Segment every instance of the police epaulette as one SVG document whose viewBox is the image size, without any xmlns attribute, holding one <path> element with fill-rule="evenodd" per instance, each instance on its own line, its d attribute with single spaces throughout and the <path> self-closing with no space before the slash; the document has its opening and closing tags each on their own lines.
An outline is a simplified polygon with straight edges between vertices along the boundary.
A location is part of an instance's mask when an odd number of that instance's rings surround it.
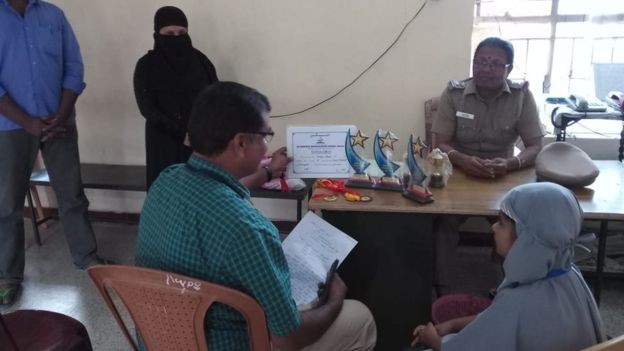
<svg viewBox="0 0 624 351">
<path fill-rule="evenodd" d="M 451 89 L 464 89 L 466 86 L 466 81 L 462 80 L 463 81 L 457 80 L 450 80 L 448 84 L 448 88 Z"/>
<path fill-rule="evenodd" d="M 509 81 L 509 84 L 508 84 L 511 89 L 521 89 L 525 90 L 528 89 L 529 83 L 528 81 Z"/>
</svg>

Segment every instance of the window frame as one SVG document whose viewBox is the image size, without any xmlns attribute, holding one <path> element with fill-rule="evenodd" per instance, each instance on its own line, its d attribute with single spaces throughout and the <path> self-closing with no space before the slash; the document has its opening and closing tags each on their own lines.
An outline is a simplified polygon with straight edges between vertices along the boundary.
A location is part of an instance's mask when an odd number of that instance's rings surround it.
<svg viewBox="0 0 624 351">
<path fill-rule="evenodd" d="M 481 4 L 497 2 L 502 0 L 475 0 L 473 34 L 473 42 L 477 33 L 489 24 L 547 24 L 550 28 L 550 34 L 542 37 L 531 36 L 523 37 L 514 37 L 509 40 L 513 43 L 525 41 L 526 48 L 524 62 L 528 62 L 529 46 L 532 41 L 542 40 L 547 42 L 548 52 L 545 73 L 541 82 L 540 95 L 546 96 L 550 95 L 553 79 L 553 67 L 555 55 L 555 47 L 558 40 L 572 40 L 572 49 L 569 65 L 569 73 L 567 77 L 567 93 L 571 93 L 573 81 L 581 80 L 593 85 L 593 76 L 579 75 L 578 70 L 574 70 L 574 51 L 578 41 L 586 40 L 588 38 L 581 36 L 557 36 L 557 26 L 562 23 L 584 23 L 588 22 L 604 24 L 618 24 L 623 22 L 624 13 L 593 15 L 591 13 L 559 14 L 560 0 L 536 0 L 540 1 L 551 1 L 550 15 L 514 16 L 510 14 L 485 16 L 481 14 Z M 590 65 L 597 63 L 620 63 L 619 60 L 614 60 L 616 47 L 619 40 L 624 40 L 624 36 L 616 35 L 612 36 L 595 36 L 592 41 Z M 586 120 L 577 128 L 568 128 L 569 132 L 581 134 L 587 133 L 604 137 L 620 137 L 620 127 L 613 131 L 611 126 L 615 121 Z M 600 61 L 596 63 L 594 52 L 597 40 L 613 40 L 611 47 L 611 56 L 609 62 Z M 523 70 L 512 72 L 511 77 L 515 78 L 526 79 L 530 74 L 528 63 Z M 550 117 L 541 116 L 542 121 L 546 124 L 547 128 L 551 131 Z M 588 124 L 595 125 L 598 131 L 588 127 Z M 540 109 L 540 115 L 545 112 Z M 536 88 L 531 88 L 535 92 Z"/>
</svg>

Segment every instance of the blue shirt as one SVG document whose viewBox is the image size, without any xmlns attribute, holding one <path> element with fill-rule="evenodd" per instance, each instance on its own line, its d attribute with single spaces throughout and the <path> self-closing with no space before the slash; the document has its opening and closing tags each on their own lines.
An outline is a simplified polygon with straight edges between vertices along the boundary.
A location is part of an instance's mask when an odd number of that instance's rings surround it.
<svg viewBox="0 0 624 351">
<path fill-rule="evenodd" d="M 23 18 L 9 3 L 8 0 L 0 0 L 0 96 L 8 95 L 17 105 L 32 117 L 43 118 L 57 112 L 60 105 L 62 90 L 67 89 L 80 94 L 84 89 L 84 68 L 78 43 L 72 29 L 63 12 L 57 7 L 41 0 L 30 0 Z M 22 127 L 0 113 L 0 131 L 17 129 Z"/>
</svg>

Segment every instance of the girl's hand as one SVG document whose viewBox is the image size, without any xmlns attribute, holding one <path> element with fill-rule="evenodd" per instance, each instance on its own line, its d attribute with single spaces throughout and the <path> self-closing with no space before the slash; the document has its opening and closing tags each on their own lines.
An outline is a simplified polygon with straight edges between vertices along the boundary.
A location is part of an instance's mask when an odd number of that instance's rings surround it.
<svg viewBox="0 0 624 351">
<path fill-rule="evenodd" d="M 439 336 L 442 337 L 451 333 L 455 332 L 452 324 L 450 320 L 445 322 L 441 323 L 435 325 L 435 328 Z"/>
<path fill-rule="evenodd" d="M 421 325 L 416 327 L 413 332 L 414 339 L 411 345 L 413 346 L 417 344 L 417 343 L 421 343 L 436 350 L 440 350 L 441 346 L 441 338 L 437 331 L 435 326 L 430 322 L 426 325 Z"/>
</svg>

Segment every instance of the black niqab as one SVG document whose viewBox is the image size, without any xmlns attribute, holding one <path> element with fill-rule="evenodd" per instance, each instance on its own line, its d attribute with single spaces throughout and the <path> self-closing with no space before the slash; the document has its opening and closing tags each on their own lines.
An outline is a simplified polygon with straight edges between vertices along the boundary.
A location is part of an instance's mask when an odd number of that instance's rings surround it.
<svg viewBox="0 0 624 351">
<path fill-rule="evenodd" d="M 200 58 L 193 47 L 191 39 L 188 34 L 178 35 L 163 35 L 158 32 L 164 27 L 174 25 L 188 28 L 188 22 L 186 16 L 179 8 L 172 6 L 166 6 L 160 8 L 156 13 L 154 19 L 154 43 L 152 71 L 154 82 L 157 86 L 164 87 L 168 86 L 172 90 L 192 92 L 194 94 L 208 83 L 209 78 L 206 72 L 206 68 L 202 66 Z"/>
</svg>

